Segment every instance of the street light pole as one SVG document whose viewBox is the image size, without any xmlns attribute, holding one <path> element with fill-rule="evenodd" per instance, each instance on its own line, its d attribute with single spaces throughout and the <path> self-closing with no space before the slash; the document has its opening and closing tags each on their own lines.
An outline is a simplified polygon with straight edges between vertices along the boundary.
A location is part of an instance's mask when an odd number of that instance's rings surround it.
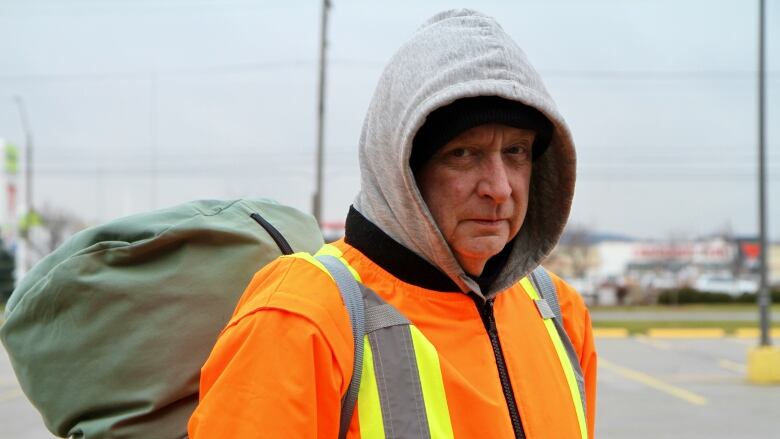
<svg viewBox="0 0 780 439">
<path fill-rule="evenodd" d="M 323 185 L 324 127 L 325 99 L 326 75 L 326 65 L 327 33 L 328 15 L 331 5 L 330 0 L 323 0 L 322 6 L 321 25 L 321 36 L 319 72 L 318 116 L 317 123 L 316 176 L 315 190 L 313 202 L 313 214 L 319 224 L 323 222 L 322 213 Z"/>
<path fill-rule="evenodd" d="M 747 371 L 747 377 L 750 382 L 757 384 L 780 384 L 780 349 L 770 345 L 769 330 L 769 319 L 770 297 L 767 284 L 767 257 L 768 251 L 766 225 L 766 192 L 765 119 L 765 0 L 759 0 L 758 89 L 758 139 L 759 219 L 759 233 L 760 251 L 759 260 L 760 280 L 757 298 L 759 308 L 760 328 L 761 333 L 759 346 L 753 348 L 748 352 Z"/>
<path fill-rule="evenodd" d="M 33 137 L 31 128 L 25 105 L 21 96 L 15 95 L 14 100 L 18 109 L 25 137 L 25 207 L 28 213 L 33 211 Z"/>
<path fill-rule="evenodd" d="M 759 259 L 760 281 L 757 297 L 760 313 L 761 346 L 769 346 L 771 342 L 769 337 L 770 303 L 770 297 L 767 279 L 767 263 L 768 245 L 766 222 L 767 217 L 766 206 L 766 163 L 765 142 L 766 138 L 765 121 L 765 0 L 759 0 L 759 42 L 758 85 L 758 146 L 759 210 L 759 229 L 760 255 Z"/>
<path fill-rule="evenodd" d="M 25 274 L 28 268 L 28 253 L 30 249 L 30 239 L 29 235 L 30 221 L 34 216 L 33 197 L 33 136 L 31 127 L 23 98 L 19 95 L 15 95 L 14 100 L 19 113 L 25 138 L 25 205 L 23 211 L 24 219 L 25 223 L 22 227 L 21 239 L 17 246 L 17 272 L 21 275 Z M 11 220 L 17 221 L 19 219 L 15 218 Z"/>
</svg>

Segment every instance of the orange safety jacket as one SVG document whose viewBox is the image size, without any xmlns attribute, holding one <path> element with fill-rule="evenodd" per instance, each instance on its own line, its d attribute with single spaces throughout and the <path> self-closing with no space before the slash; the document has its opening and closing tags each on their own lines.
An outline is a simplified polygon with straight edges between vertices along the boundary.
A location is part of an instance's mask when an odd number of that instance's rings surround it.
<svg viewBox="0 0 780 439">
<path fill-rule="evenodd" d="M 337 287 L 328 274 L 303 257 L 282 257 L 259 272 L 249 285 L 201 373 L 201 401 L 189 424 L 190 438 L 236 437 L 241 438 L 267 437 L 334 438 L 338 435 L 341 400 L 351 380 L 354 349 L 350 322 Z M 346 262 L 354 269 L 362 282 L 404 315 L 435 349 L 446 401 L 440 406 L 454 438 L 511 438 L 515 436 L 490 339 L 476 304 L 468 295 L 428 290 L 399 280 L 342 240 L 336 244 Z M 535 305 L 521 284 L 497 294 L 493 308 L 496 329 L 526 438 L 580 438 L 581 433 L 570 390 L 553 343 Z M 596 375 L 596 360 L 589 315 L 579 295 L 563 281 L 552 275 L 558 294 L 564 326 L 577 354 L 584 378 L 588 437 L 593 437 Z M 385 437 L 364 425 L 359 400 L 347 437 Z"/>
</svg>

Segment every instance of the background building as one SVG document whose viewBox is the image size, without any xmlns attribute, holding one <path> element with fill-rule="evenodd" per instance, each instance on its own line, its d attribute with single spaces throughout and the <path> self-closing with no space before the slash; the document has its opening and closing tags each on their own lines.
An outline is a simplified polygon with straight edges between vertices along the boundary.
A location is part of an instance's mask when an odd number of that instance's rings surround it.
<svg viewBox="0 0 780 439">
<path fill-rule="evenodd" d="M 595 234 L 586 236 L 575 230 L 574 234 L 566 234 L 545 264 L 548 268 L 565 277 L 578 289 L 588 302 L 609 305 L 626 302 L 637 303 L 653 303 L 660 291 L 689 287 L 703 292 L 724 293 L 735 296 L 745 293 L 754 293 L 758 287 L 758 257 L 760 250 L 756 238 L 707 237 L 689 240 L 685 239 L 661 241 L 649 240 L 634 240 L 629 238 L 601 237 Z M 780 244 L 775 243 L 769 247 L 769 286 L 780 286 Z"/>
</svg>

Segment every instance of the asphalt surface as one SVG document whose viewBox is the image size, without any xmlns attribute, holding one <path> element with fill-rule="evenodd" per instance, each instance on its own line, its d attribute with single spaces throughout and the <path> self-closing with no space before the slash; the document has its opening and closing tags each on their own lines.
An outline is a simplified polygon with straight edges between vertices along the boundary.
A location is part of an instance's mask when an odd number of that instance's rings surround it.
<svg viewBox="0 0 780 439">
<path fill-rule="evenodd" d="M 596 435 L 600 439 L 763 439 L 780 438 L 780 386 L 766 387 L 754 386 L 745 382 L 745 363 L 748 349 L 757 343 L 753 340 L 731 338 L 711 339 L 679 339 L 669 340 L 641 337 L 596 340 L 600 361 Z M 17 383 L 4 350 L 0 350 L 0 436 L 21 439 L 50 439 L 54 437 L 45 429 L 41 417 L 23 395 Z M 780 339 L 775 339 L 775 346 L 780 345 Z"/>
<path fill-rule="evenodd" d="M 14 375 L 5 350 L 0 343 L 0 436 L 4 438 L 25 439 L 49 439 L 55 437 L 45 428 L 42 418 L 23 394 Z"/>
<path fill-rule="evenodd" d="M 619 339 L 596 339 L 599 356 L 599 376 L 596 437 L 603 439 L 727 439 L 765 439 L 780 438 L 780 385 L 763 387 L 746 383 L 745 370 L 748 349 L 758 344 L 755 340 L 730 338 L 710 339 L 652 339 L 644 337 L 631 337 Z M 775 339 L 773 344 L 777 346 L 780 340 Z"/>
</svg>

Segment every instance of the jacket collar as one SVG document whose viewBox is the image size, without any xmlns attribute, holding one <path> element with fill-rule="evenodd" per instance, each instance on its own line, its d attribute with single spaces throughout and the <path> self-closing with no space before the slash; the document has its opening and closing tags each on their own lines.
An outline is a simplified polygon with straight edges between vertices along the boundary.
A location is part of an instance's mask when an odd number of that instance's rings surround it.
<svg viewBox="0 0 780 439">
<path fill-rule="evenodd" d="M 459 292 L 460 288 L 445 274 L 421 257 L 394 240 L 366 218 L 353 207 L 350 207 L 345 226 L 345 242 L 358 250 L 375 263 L 400 280 L 426 289 L 445 292 Z"/>
</svg>

